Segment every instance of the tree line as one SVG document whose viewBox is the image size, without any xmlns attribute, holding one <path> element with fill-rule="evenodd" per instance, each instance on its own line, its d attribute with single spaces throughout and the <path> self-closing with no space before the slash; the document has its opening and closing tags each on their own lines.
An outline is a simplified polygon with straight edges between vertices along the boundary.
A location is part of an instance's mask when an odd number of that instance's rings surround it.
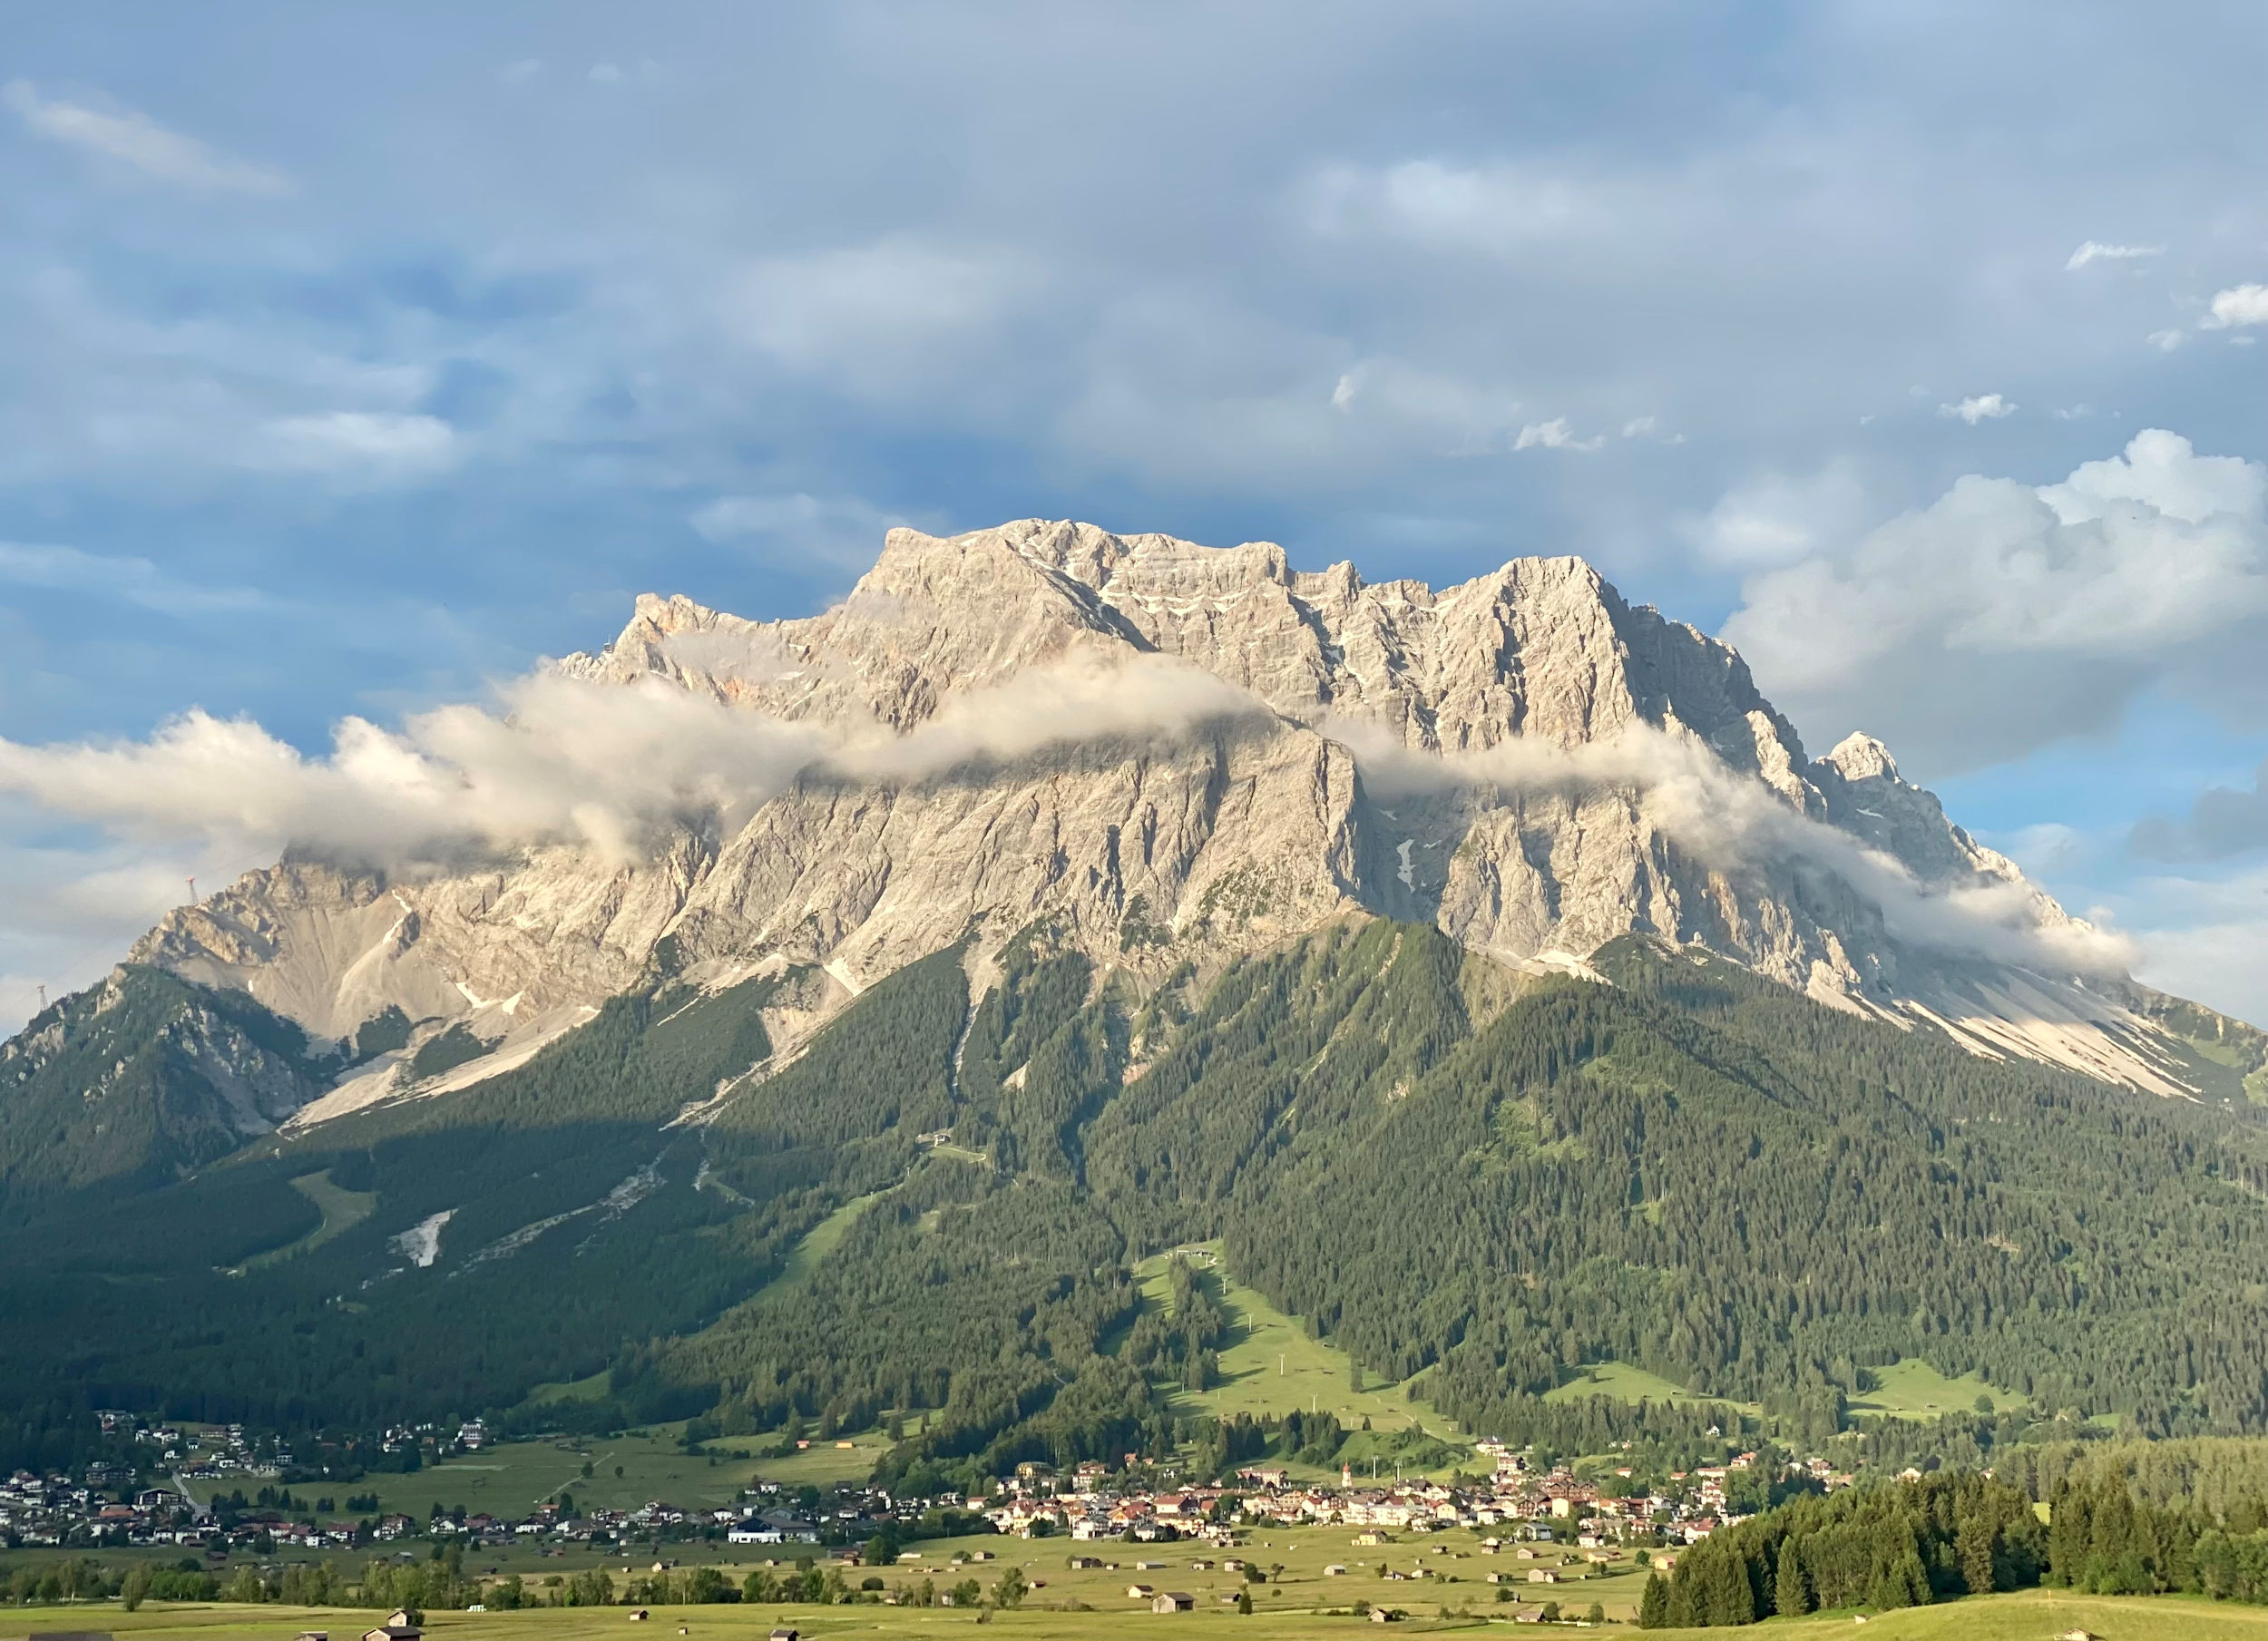
<svg viewBox="0 0 2268 1641">
<path fill-rule="evenodd" d="M 1651 1574 L 1639 1609 L 1644 1627 L 1716 1626 L 1860 1605 L 1884 1610 L 2044 1585 L 2112 1596 L 2193 1592 L 2221 1599 L 2268 1605 L 2268 1497 L 2252 1491 L 2229 1498 L 2218 1510 L 2192 1497 L 2154 1503 L 2113 1470 L 2096 1479 L 2058 1480 L 2048 1493 L 2044 1523 L 2028 1490 L 2002 1478 L 1948 1470 L 1912 1480 L 1878 1481 L 1823 1497 L 1807 1497 L 1719 1530 L 1679 1556 L 1671 1575 Z"/>
</svg>

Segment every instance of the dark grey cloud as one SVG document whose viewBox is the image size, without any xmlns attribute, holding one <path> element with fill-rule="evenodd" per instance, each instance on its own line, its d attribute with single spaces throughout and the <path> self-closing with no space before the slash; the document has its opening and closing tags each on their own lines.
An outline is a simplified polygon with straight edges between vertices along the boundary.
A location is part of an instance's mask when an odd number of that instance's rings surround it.
<svg viewBox="0 0 2268 1641">
<path fill-rule="evenodd" d="M 2268 762 L 2255 773 L 2253 789 L 2211 786 L 2197 797 L 2188 816 L 2177 820 L 2161 816 L 2149 817 L 2135 827 L 2129 842 L 2135 853 L 2146 859 L 2188 863 L 2218 861 L 2268 848 Z"/>
</svg>

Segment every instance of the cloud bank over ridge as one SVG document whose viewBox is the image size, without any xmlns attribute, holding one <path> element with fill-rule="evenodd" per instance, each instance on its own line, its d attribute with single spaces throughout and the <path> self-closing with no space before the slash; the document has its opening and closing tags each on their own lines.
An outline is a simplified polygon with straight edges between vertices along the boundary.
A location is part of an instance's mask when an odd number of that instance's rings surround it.
<svg viewBox="0 0 2268 1641">
<path fill-rule="evenodd" d="M 1006 768 L 1070 747 L 1178 741 L 1240 719 L 1287 724 L 1254 696 L 1198 667 L 1159 655 L 1080 648 L 993 686 L 949 694 L 927 719 L 903 735 L 876 723 L 796 721 L 721 703 L 649 675 L 631 684 L 593 682 L 546 669 L 502 688 L 493 706 L 457 704 L 410 717 L 397 731 L 353 717 L 337 725 L 328 756 L 307 757 L 251 721 L 189 712 L 142 741 L 30 747 L 0 740 L 0 790 L 130 839 L 254 857 L 289 851 L 418 874 L 470 865 L 543 845 L 572 845 L 616 867 L 642 864 L 681 825 L 731 831 L 800 779 L 914 784 L 953 770 Z M 1845 887 L 1879 909 L 1892 937 L 1920 948 L 2065 972 L 2123 973 L 2132 955 L 2123 941 L 2064 915 L 2021 880 L 1927 884 L 1896 859 L 1802 813 L 1759 778 L 1735 771 L 1698 740 L 1642 726 L 1569 751 L 1541 737 L 1517 737 L 1480 754 L 1414 752 L 1373 723 L 1326 718 L 1316 731 L 1349 748 L 1372 794 L 1388 802 L 1414 794 L 1612 791 L 1629 794 L 1694 858 L 1733 875 L 1784 865 Z"/>
<path fill-rule="evenodd" d="M 579 845 L 621 865 L 644 861 L 658 834 L 687 822 L 732 827 L 807 772 L 856 781 L 914 782 L 957 767 L 1022 759 L 1070 741 L 1183 735 L 1200 724 L 1266 709 L 1212 675 L 1165 658 L 1136 656 L 1113 665 L 1080 653 L 1058 667 L 1028 670 L 1005 686 L 950 696 L 930 720 L 902 737 L 879 725 L 799 723 L 724 705 L 651 678 L 630 685 L 597 684 L 543 671 L 503 687 L 494 708 L 461 703 L 411 716 L 397 731 L 353 717 L 337 725 L 328 756 L 309 758 L 250 720 L 189 711 L 143 740 L 34 747 L 0 740 L 0 791 L 122 835 L 157 839 L 199 837 L 233 853 L 298 850 L 351 862 L 401 867 L 447 865 L 554 843 Z"/>
</svg>

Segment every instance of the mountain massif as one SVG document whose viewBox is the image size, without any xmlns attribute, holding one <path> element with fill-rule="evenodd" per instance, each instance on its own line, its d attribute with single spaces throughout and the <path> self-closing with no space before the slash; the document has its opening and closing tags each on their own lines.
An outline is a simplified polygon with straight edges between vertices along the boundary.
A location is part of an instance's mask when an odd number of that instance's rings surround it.
<svg viewBox="0 0 2268 1641">
<path fill-rule="evenodd" d="M 479 1411 L 540 1421 L 699 1415 L 729 1430 L 938 1410 L 897 1466 L 986 1466 L 1171 1437 L 1154 1386 L 1202 1370 L 1204 1323 L 1146 1311 L 1129 1273 L 1145 1254 L 1217 1236 L 1239 1273 L 1355 1353 L 1476 1425 L 1567 1417 L 1541 1397 L 1583 1364 L 1618 1359 L 1829 1432 L 1869 1367 L 1914 1355 L 2019 1389 L 2030 1405 L 2166 1430 L 2268 1430 L 2268 1312 L 2249 1276 L 2268 1251 L 2268 1035 L 2132 982 L 2109 943 L 1960 829 L 1863 734 L 1813 759 L 1727 647 L 1621 597 L 1578 559 L 1522 559 L 1452 590 L 1290 570 L 1285 554 L 1030 521 L 943 540 L 900 530 L 848 599 L 816 618 L 764 623 L 649 597 L 614 643 L 545 674 L 575 699 L 685 698 L 796 748 L 603 846 L 552 835 L 391 854 L 308 846 L 162 921 L 102 985 L 53 1005 L 0 1050 L 0 1304 L 28 1323 L 0 1343 L 0 1399 L 61 1407 L 73 1396 L 313 1426 Z M 826 1220 L 849 1228 L 828 1258 L 782 1279 L 800 1239 Z M 579 1402 L 527 1403 L 538 1383 L 601 1385 Z"/>
</svg>

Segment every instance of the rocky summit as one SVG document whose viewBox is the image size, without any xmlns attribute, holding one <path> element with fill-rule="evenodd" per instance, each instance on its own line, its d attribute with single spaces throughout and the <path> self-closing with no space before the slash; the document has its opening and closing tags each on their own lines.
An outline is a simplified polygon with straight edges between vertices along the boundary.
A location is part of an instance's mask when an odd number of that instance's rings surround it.
<svg viewBox="0 0 2268 1641">
<path fill-rule="evenodd" d="M 1728 646 L 1620 595 L 1579 558 L 1525 558 L 1442 591 L 1411 581 L 1366 584 L 1350 564 L 1303 573 L 1272 543 L 1223 548 L 1032 519 L 947 538 L 893 530 L 875 565 L 840 604 L 813 618 L 757 623 L 681 599 L 645 596 L 611 645 L 556 662 L 556 676 L 594 689 L 665 686 L 867 748 L 864 757 L 816 757 L 744 815 L 686 814 L 625 859 L 553 841 L 447 866 L 291 856 L 164 919 L 132 960 L 259 1002 L 340 1045 L 398 1019 L 400 1043 L 358 1059 L 288 1117 L 300 1127 L 379 1101 L 458 1089 L 505 1070 L 591 1018 L 606 999 L 666 977 L 714 991 L 759 974 L 791 975 L 766 1015 L 775 1056 L 787 1056 L 847 1001 L 915 960 L 957 947 L 973 980 L 1034 924 L 1139 987 L 1192 966 L 1200 976 L 1338 919 L 1378 915 L 1423 923 L 1513 972 L 1589 974 L 1592 952 L 1633 933 L 1726 958 L 1831 1006 L 1949 1035 L 1980 1056 L 2030 1058 L 2164 1096 L 2233 1096 L 2264 1057 L 2261 1034 L 2132 982 L 2105 942 L 1964 832 L 1863 733 L 1813 759 Z M 874 756 L 947 725 L 969 732 L 912 761 Z M 1087 689 L 1051 718 L 1045 683 L 1073 672 Z M 987 715 L 1022 717 L 1012 745 L 982 733 Z M 277 1114 L 267 1099 L 239 1103 L 250 1132 Z"/>
</svg>

